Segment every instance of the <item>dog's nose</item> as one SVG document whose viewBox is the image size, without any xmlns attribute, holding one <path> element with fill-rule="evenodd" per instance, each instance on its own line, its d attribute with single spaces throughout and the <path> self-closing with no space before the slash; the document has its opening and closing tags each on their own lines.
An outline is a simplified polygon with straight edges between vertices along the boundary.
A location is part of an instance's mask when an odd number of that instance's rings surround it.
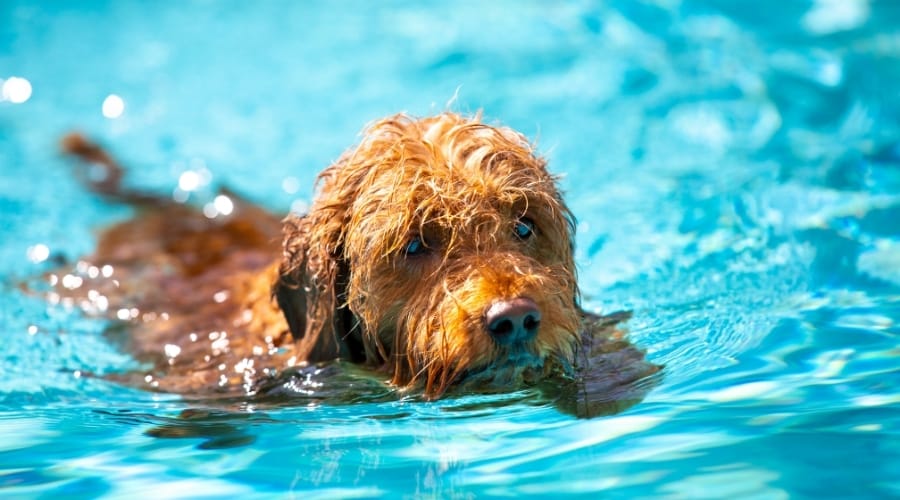
<svg viewBox="0 0 900 500">
<path fill-rule="evenodd" d="M 537 305 L 531 298 L 519 297 L 513 299 L 494 302 L 485 312 L 484 321 L 489 334 L 500 344 L 505 345 L 522 342 L 532 339 L 537 333 L 541 319 L 541 314 Z"/>
</svg>

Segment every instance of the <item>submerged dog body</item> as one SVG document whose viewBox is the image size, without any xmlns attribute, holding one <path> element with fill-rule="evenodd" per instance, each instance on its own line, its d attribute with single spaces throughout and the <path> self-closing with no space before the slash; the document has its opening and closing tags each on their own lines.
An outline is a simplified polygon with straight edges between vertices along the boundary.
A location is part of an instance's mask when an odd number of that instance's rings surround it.
<svg viewBox="0 0 900 500">
<path fill-rule="evenodd" d="M 212 217 L 188 205 L 123 189 L 120 184 L 122 169 L 99 148 L 74 135 L 66 139 L 63 149 L 106 170 L 100 181 L 89 183 L 96 192 L 145 208 L 142 214 L 103 233 L 97 252 L 80 267 L 111 266 L 112 274 L 86 272 L 84 284 L 64 292 L 66 298 L 89 305 L 100 295 L 106 314 L 128 324 L 124 340 L 139 359 L 155 361 L 155 371 L 142 377 L 162 390 L 181 392 L 252 390 L 257 381 L 297 363 L 344 359 L 385 371 L 396 386 L 421 388 L 429 399 L 439 397 L 453 385 L 482 390 L 507 390 L 553 378 L 571 379 L 586 351 L 620 352 L 635 363 L 628 375 L 632 380 L 656 371 L 629 343 L 619 342 L 613 325 L 580 311 L 573 255 L 574 221 L 544 163 L 521 134 L 449 113 L 419 120 L 399 115 L 379 121 L 365 130 L 362 141 L 319 175 L 319 190 L 306 216 L 291 215 L 283 221 L 282 246 L 277 245 L 279 219 L 227 192 L 233 211 Z"/>
</svg>

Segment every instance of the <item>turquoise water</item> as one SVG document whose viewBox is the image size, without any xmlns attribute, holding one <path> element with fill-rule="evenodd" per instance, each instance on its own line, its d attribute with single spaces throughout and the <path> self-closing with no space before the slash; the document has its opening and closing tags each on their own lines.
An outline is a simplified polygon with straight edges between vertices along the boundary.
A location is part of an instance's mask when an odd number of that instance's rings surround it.
<svg viewBox="0 0 900 500">
<path fill-rule="evenodd" d="M 900 92 L 900 3 L 889 1 L 687 1 L 379 3 L 231 2 L 35 2 L 4 0 L 0 13 L 0 277 L 0 497 L 371 497 L 474 497 L 545 496 L 702 498 L 900 497 Z M 76 259 L 92 249 L 97 229 L 128 216 L 130 210 L 101 202 L 78 186 L 55 147 L 60 134 L 77 127 L 109 145 L 131 167 L 130 184 L 169 193 L 186 170 L 200 171 L 276 211 L 309 201 L 313 176 L 355 141 L 362 124 L 400 110 L 423 116 L 446 109 L 478 111 L 538 139 L 578 218 L 577 255 L 585 305 L 594 310 L 632 309 L 631 338 L 665 369 L 665 377 L 643 402 L 616 416 L 579 420 L 517 394 L 459 397 L 432 403 L 372 397 L 347 405 L 306 401 L 274 405 L 252 401 L 198 401 L 135 390 L 83 374 L 127 371 L 135 362 L 103 337 L 104 323 L 24 293 L 17 284 L 46 270 L 58 258 Z"/>
</svg>

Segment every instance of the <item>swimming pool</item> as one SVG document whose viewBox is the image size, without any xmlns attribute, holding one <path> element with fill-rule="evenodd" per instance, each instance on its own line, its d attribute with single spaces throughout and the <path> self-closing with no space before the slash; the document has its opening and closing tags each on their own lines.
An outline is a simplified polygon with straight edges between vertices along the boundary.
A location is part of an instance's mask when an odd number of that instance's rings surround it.
<svg viewBox="0 0 900 500">
<path fill-rule="evenodd" d="M 84 2 L 74 5 L 9 0 L 0 4 L 0 276 L 0 497 L 147 497 L 395 497 L 585 496 L 701 498 L 869 497 L 900 496 L 900 374 L 897 342 L 900 313 L 900 9 L 894 3 L 856 0 L 802 2 L 652 1 L 574 2 L 563 6 L 537 2 L 380 3 L 226 2 Z M 253 401 L 192 401 L 133 389 L 80 375 L 128 370 L 135 363 L 102 336 L 103 323 L 23 293 L 17 283 L 41 273 L 57 258 L 75 259 L 91 250 L 96 229 L 128 216 L 128 210 L 102 203 L 78 186 L 55 146 L 62 133 L 76 127 L 102 140 L 129 164 L 131 184 L 169 193 L 185 171 L 203 172 L 277 211 L 309 201 L 314 175 L 354 141 L 363 123 L 402 110 L 421 116 L 443 110 L 484 113 L 537 139 L 579 220 L 577 255 L 586 307 L 596 310 L 632 309 L 631 336 L 666 373 L 644 401 L 619 415 L 583 420 L 513 395 L 460 397 L 434 403 L 368 398 L 349 405 L 308 403 L 261 407 Z"/>
</svg>

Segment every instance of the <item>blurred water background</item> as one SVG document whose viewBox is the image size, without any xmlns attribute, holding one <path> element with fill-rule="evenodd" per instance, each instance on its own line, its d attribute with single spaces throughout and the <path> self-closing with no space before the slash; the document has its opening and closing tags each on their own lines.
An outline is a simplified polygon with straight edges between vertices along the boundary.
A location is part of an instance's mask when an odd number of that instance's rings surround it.
<svg viewBox="0 0 900 500">
<path fill-rule="evenodd" d="M 732 0 L 372 2 L 103 1 L 43 2 L 4 0 L 0 5 L 0 484 L 2 497 L 324 497 L 441 497 L 564 496 L 646 498 L 900 497 L 900 348 L 900 2 L 889 0 Z M 44 271 L 58 258 L 76 259 L 92 249 L 99 228 L 129 216 L 129 209 L 104 203 L 82 190 L 57 152 L 58 137 L 75 127 L 106 143 L 130 166 L 129 184 L 168 194 L 187 173 L 212 185 L 228 185 L 273 210 L 301 209 L 310 199 L 314 175 L 354 142 L 364 123 L 400 111 L 426 116 L 448 108 L 512 126 L 538 141 L 578 218 L 577 255 L 586 307 L 596 310 L 632 309 L 631 338 L 666 368 L 664 378 L 642 403 L 616 416 L 579 421 L 549 405 L 525 404 L 513 396 L 461 397 L 430 404 L 405 400 L 344 405 L 313 404 L 259 409 L 250 400 L 223 410 L 78 375 L 128 370 L 135 362 L 103 338 L 104 323 L 25 294 L 17 284 Z"/>
</svg>

